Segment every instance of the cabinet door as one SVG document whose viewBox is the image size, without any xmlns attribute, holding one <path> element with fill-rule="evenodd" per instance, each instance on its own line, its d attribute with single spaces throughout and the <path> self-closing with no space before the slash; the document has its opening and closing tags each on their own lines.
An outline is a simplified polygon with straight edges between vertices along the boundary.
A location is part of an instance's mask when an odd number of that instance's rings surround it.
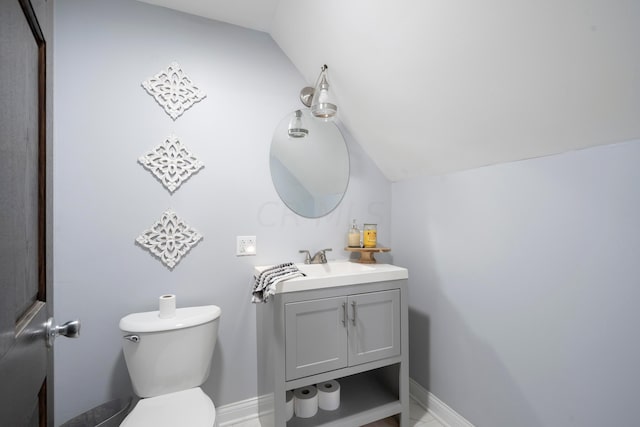
<svg viewBox="0 0 640 427">
<path fill-rule="evenodd" d="M 348 297 L 349 317 L 349 365 L 356 365 L 398 355 L 400 354 L 400 290 L 391 290 L 355 295 Z"/>
<path fill-rule="evenodd" d="M 347 352 L 346 301 L 346 297 L 338 297 L 285 304 L 285 353 L 286 379 L 291 380 L 323 372 L 342 368 L 347 366 Z"/>
</svg>

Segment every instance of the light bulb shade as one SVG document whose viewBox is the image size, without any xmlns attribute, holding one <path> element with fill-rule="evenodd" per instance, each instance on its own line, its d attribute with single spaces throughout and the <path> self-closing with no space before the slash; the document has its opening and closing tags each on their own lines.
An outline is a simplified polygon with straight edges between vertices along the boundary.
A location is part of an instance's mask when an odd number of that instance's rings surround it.
<svg viewBox="0 0 640 427">
<path fill-rule="evenodd" d="M 316 84 L 311 104 L 311 112 L 313 116 L 323 119 L 328 120 L 332 119 L 337 113 L 338 108 L 329 84 L 328 82 L 327 71 L 328 67 L 324 65 L 321 70 L 322 70 Z"/>
<path fill-rule="evenodd" d="M 309 132 L 303 125 L 302 118 L 302 112 L 299 110 L 295 110 L 294 117 L 290 120 L 288 128 L 288 136 L 292 138 L 303 138 L 307 136 Z"/>
</svg>

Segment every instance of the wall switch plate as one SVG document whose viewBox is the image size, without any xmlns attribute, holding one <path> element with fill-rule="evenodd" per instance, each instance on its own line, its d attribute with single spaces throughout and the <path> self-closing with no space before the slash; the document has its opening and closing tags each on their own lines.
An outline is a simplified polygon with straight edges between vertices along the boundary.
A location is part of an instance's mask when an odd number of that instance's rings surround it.
<svg viewBox="0 0 640 427">
<path fill-rule="evenodd" d="M 257 250 L 256 249 L 256 236 L 237 236 L 237 244 L 236 255 L 241 256 L 256 255 Z"/>
</svg>

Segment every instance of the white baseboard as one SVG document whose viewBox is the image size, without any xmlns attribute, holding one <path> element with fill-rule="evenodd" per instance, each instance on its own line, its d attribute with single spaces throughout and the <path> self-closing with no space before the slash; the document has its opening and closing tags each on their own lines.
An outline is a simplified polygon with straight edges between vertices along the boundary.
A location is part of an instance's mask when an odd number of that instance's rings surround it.
<svg viewBox="0 0 640 427">
<path fill-rule="evenodd" d="M 474 427 L 471 423 L 439 399 L 434 395 L 412 379 L 409 380 L 410 388 L 410 394 L 412 398 L 427 409 L 430 414 L 434 416 L 440 423 L 447 427 Z"/>
<path fill-rule="evenodd" d="M 435 396 L 412 379 L 409 380 L 410 390 L 410 396 L 416 401 L 428 410 L 430 414 L 446 427 L 474 427 L 471 423 Z M 260 416 L 259 407 L 273 407 L 271 394 L 244 400 L 221 406 L 216 408 L 216 417 L 219 427 L 227 427 L 237 423 L 256 419 Z"/>
<path fill-rule="evenodd" d="M 261 403 L 269 407 L 273 407 L 271 400 L 273 399 L 271 395 L 266 395 L 264 396 L 256 397 L 233 403 L 221 406 L 216 408 L 216 419 L 219 426 L 220 427 L 230 426 L 234 424 L 259 418 L 260 414 L 259 409 Z"/>
</svg>

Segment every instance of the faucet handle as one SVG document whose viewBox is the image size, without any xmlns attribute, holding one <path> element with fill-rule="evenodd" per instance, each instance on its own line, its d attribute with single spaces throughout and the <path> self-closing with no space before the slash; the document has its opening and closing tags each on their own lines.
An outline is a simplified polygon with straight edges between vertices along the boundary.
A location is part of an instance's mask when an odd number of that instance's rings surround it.
<svg viewBox="0 0 640 427">
<path fill-rule="evenodd" d="M 320 257 L 322 263 L 327 263 L 326 254 L 327 251 L 332 251 L 332 248 L 327 248 L 319 251 Z"/>
<path fill-rule="evenodd" d="M 305 261 L 303 261 L 307 264 L 309 264 L 311 261 L 311 256 L 309 251 L 307 250 L 299 250 L 299 253 L 306 253 Z"/>
</svg>

